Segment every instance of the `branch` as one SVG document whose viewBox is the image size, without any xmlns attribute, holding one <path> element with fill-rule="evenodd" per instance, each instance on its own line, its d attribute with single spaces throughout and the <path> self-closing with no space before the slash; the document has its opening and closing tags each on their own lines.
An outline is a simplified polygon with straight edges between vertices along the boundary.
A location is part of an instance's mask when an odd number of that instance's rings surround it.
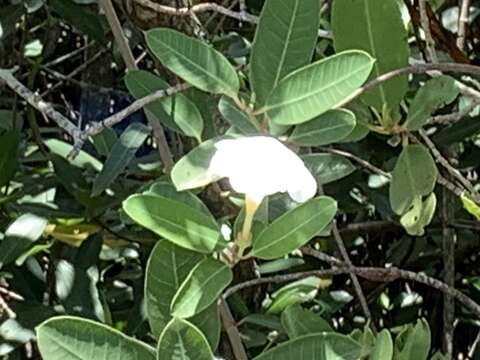
<svg viewBox="0 0 480 360">
<path fill-rule="evenodd" d="M 13 70 L 0 69 L 0 83 L 3 82 L 13 90 L 17 94 L 28 102 L 31 106 L 51 119 L 61 128 L 67 133 L 74 138 L 77 138 L 80 131 L 71 121 L 53 108 L 52 104 L 46 102 L 27 88 L 13 76 Z"/>
<path fill-rule="evenodd" d="M 191 7 L 187 7 L 177 8 L 156 3 L 150 0 L 133 0 L 138 4 L 144 7 L 159 13 L 167 14 L 167 15 L 184 17 L 188 16 L 192 13 L 215 12 L 242 22 L 246 22 L 256 24 L 260 21 L 257 16 L 250 14 L 242 7 L 240 12 L 233 11 L 216 3 L 202 3 L 194 5 Z M 330 38 L 332 37 L 331 32 L 319 29 L 318 32 L 318 37 Z"/>
<path fill-rule="evenodd" d="M 370 281 L 379 282 L 392 282 L 399 279 L 410 280 L 428 286 L 451 296 L 480 318 L 480 306 L 471 298 L 441 281 L 423 274 L 396 268 L 368 267 L 357 267 L 349 268 L 344 267 L 321 270 L 316 270 L 262 278 L 253 279 L 233 286 L 226 290 L 222 297 L 225 299 L 237 292 L 246 288 L 266 284 L 278 284 L 306 278 L 312 276 L 324 277 L 345 274 L 353 273 Z"/>
<path fill-rule="evenodd" d="M 238 329 L 236 325 L 235 320 L 232 315 L 227 303 L 226 300 L 221 298 L 219 301 L 219 305 L 222 322 L 225 331 L 228 337 L 231 344 L 234 355 L 237 360 L 249 360 L 247 355 Z"/>
<path fill-rule="evenodd" d="M 463 0 L 461 5 L 459 17 L 458 22 L 458 30 L 457 45 L 460 50 L 464 51 L 465 49 L 466 32 L 468 21 L 469 16 L 470 0 Z"/>
<path fill-rule="evenodd" d="M 425 36 L 425 40 L 427 52 L 427 57 L 429 62 L 435 63 L 439 62 L 435 51 L 435 43 L 432 36 L 430 26 L 430 20 L 427 14 L 426 4 L 426 0 L 419 0 L 419 6 L 420 20 Z"/>
</svg>

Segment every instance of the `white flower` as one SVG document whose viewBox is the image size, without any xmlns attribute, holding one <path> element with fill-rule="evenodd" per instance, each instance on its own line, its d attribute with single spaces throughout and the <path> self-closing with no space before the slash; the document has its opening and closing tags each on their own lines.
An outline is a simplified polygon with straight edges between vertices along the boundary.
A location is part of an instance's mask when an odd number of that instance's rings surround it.
<svg viewBox="0 0 480 360">
<path fill-rule="evenodd" d="M 317 184 L 315 179 L 298 156 L 279 141 L 271 137 L 265 136 L 253 136 L 234 139 L 219 140 L 215 145 L 216 151 L 209 164 L 209 172 L 218 178 L 228 178 L 231 186 L 236 192 L 245 194 L 247 198 L 258 205 L 266 196 L 278 193 L 288 192 L 291 198 L 298 202 L 304 202 L 315 196 L 317 189 Z"/>
</svg>

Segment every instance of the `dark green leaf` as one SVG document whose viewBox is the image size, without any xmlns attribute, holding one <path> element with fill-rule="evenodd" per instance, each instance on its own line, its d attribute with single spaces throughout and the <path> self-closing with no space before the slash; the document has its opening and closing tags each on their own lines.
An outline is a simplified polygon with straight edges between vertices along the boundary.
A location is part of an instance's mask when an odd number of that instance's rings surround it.
<svg viewBox="0 0 480 360">
<path fill-rule="evenodd" d="M 390 186 L 390 203 L 393 211 L 399 215 L 403 215 L 409 208 L 416 197 L 421 197 L 429 195 L 433 191 L 437 179 L 438 171 L 434 161 L 427 149 L 421 145 L 408 145 L 403 150 L 397 162 L 392 175 L 392 180 Z"/>
<path fill-rule="evenodd" d="M 264 230 L 259 235 L 253 242 L 253 254 L 257 257 L 264 259 L 274 259 L 285 255 L 302 246 L 323 230 L 334 218 L 337 208 L 336 202 L 331 198 L 322 196 L 311 200 L 286 213 L 275 220 Z"/>
<path fill-rule="evenodd" d="M 14 175 L 17 167 L 18 157 L 18 149 L 20 138 L 19 134 L 17 130 L 10 130 L 12 131 L 7 131 L 0 135 L 0 189 L 10 181 Z"/>
<path fill-rule="evenodd" d="M 423 85 L 417 93 L 409 109 L 409 111 L 405 126 L 410 131 L 418 130 L 426 123 L 433 112 L 438 109 L 454 101 L 458 95 L 459 91 L 456 85 L 456 81 L 454 78 L 447 76 L 441 76 L 429 80 Z"/>
<path fill-rule="evenodd" d="M 117 178 L 127 166 L 134 156 L 140 146 L 144 143 L 150 132 L 148 128 L 140 123 L 136 122 L 128 126 L 114 145 L 101 171 L 97 176 L 93 185 L 92 192 L 92 196 L 96 196 L 102 193 L 110 184 L 114 182 Z"/>
<path fill-rule="evenodd" d="M 201 114 L 196 105 L 187 96 L 180 94 L 176 94 L 148 104 L 145 108 L 151 112 L 163 123 L 172 130 L 179 132 L 187 136 L 196 138 L 200 143 L 203 130 L 203 119 Z M 140 70 L 130 70 L 125 77 L 125 83 L 131 94 L 138 99 L 152 94 L 157 91 L 167 89 L 170 85 L 159 77 L 149 72 Z"/>
<path fill-rule="evenodd" d="M 289 139 L 292 142 L 302 146 L 320 146 L 338 142 L 346 138 L 353 130 L 356 124 L 355 116 L 351 111 L 340 109 L 336 110 L 331 110 L 310 121 L 297 126 L 292 133 Z"/>
<path fill-rule="evenodd" d="M 328 332 L 334 331 L 328 322 L 318 315 L 304 308 L 298 304 L 288 306 L 282 314 L 282 323 L 290 339 L 294 339 L 304 335 L 308 335 L 313 333 Z"/>
<path fill-rule="evenodd" d="M 320 20 L 320 2 L 316 0 L 267 0 L 264 5 L 256 31 L 250 60 L 252 89 L 255 94 L 257 107 L 263 106 L 270 93 L 284 77 L 293 71 L 309 63 L 312 57 L 317 40 L 317 32 Z"/>
<path fill-rule="evenodd" d="M 238 129 L 242 133 L 246 135 L 258 134 L 260 131 L 255 119 L 251 119 L 248 115 L 238 108 L 236 104 L 230 99 L 226 97 L 221 97 L 218 107 L 220 112 L 225 120 L 231 125 Z"/>
<path fill-rule="evenodd" d="M 314 334 L 301 337 L 285 342 L 270 350 L 269 350 L 254 358 L 254 360 L 290 360 L 294 359 L 299 360 L 358 360 L 360 353 L 360 345 L 348 337 L 334 333 L 324 333 L 320 334 Z"/>
<path fill-rule="evenodd" d="M 301 156 L 305 164 L 315 177 L 319 184 L 326 184 L 340 179 L 349 175 L 355 171 L 355 166 L 346 158 L 340 155 L 332 154 L 308 154 L 310 155 Z"/>
<path fill-rule="evenodd" d="M 403 22 L 399 4 L 397 0 L 334 0 L 332 11 L 332 26 L 335 47 L 338 52 L 349 49 L 357 49 L 366 51 L 377 60 L 373 69 L 372 77 L 377 77 L 392 70 L 407 66 L 409 57 L 408 32 Z M 407 76 L 403 76 L 385 82 L 368 92 L 364 97 L 368 104 L 376 108 L 381 113 L 385 107 L 390 110 L 396 111 L 408 88 Z"/>
<path fill-rule="evenodd" d="M 102 25 L 99 16 L 86 10 L 84 6 L 76 4 L 70 0 L 50 0 L 49 5 L 68 23 L 81 32 L 102 43 L 105 39 Z"/>
<path fill-rule="evenodd" d="M 183 283 L 173 299 L 171 305 L 172 315 L 181 318 L 189 318 L 201 312 L 213 303 L 225 288 L 229 285 L 233 278 L 232 270 L 226 264 L 210 258 L 206 258 L 194 267 Z"/>
</svg>

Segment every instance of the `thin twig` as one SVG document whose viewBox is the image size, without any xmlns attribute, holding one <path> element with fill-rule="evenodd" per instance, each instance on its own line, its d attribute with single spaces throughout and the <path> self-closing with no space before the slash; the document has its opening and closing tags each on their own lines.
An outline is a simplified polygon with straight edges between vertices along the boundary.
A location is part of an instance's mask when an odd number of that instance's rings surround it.
<svg viewBox="0 0 480 360">
<path fill-rule="evenodd" d="M 222 6 L 216 3 L 202 3 L 194 5 L 191 7 L 187 7 L 177 8 L 159 4 L 150 0 L 133 0 L 138 4 L 144 7 L 159 13 L 167 14 L 173 16 L 190 16 L 191 13 L 215 12 L 237 20 L 254 24 L 258 23 L 259 19 L 257 16 L 247 13 L 249 12 L 243 11 L 237 12 Z M 318 29 L 318 37 L 331 38 L 332 34 L 328 31 Z"/>
<path fill-rule="evenodd" d="M 128 40 L 124 33 L 123 29 L 113 6 L 111 0 L 101 0 L 100 4 L 104 10 L 109 24 L 112 30 L 115 40 L 119 47 L 120 52 L 128 70 L 136 70 L 137 66 L 136 62 L 128 43 Z M 160 158 L 164 166 L 165 171 L 168 173 L 174 164 L 173 157 L 166 139 L 165 132 L 159 120 L 153 114 L 146 110 L 145 113 L 153 133 L 154 138 L 157 145 Z M 79 141 L 76 145 L 74 151 L 78 151 L 83 144 L 84 138 Z"/>
<path fill-rule="evenodd" d="M 355 273 L 351 272 L 350 275 L 355 291 L 360 302 L 361 307 L 367 319 L 367 320 L 371 320 L 372 316 L 364 293 L 357 276 Z M 332 228 L 332 232 L 336 243 L 344 262 L 349 269 L 353 267 L 351 260 L 347 251 L 344 243 L 337 226 L 336 221 L 333 221 Z M 372 322 L 370 326 L 374 326 Z"/>
<path fill-rule="evenodd" d="M 428 121 L 428 125 L 440 124 L 441 125 L 446 125 L 457 122 L 467 116 L 473 110 L 480 105 L 480 100 L 476 99 L 472 99 L 470 104 L 466 106 L 461 110 L 457 112 L 448 114 L 434 116 Z"/>
<path fill-rule="evenodd" d="M 234 355 L 236 360 L 248 360 L 248 357 L 242 341 L 240 333 L 236 325 L 236 323 L 225 299 L 221 298 L 219 301 L 219 305 L 222 322 L 225 331 L 228 337 L 231 344 Z"/>
<path fill-rule="evenodd" d="M 453 289 L 443 282 L 424 274 L 396 268 L 366 267 L 356 267 L 350 268 L 345 267 L 341 268 L 337 268 L 321 270 L 316 270 L 276 276 L 252 279 L 235 285 L 226 290 L 222 297 L 225 299 L 237 292 L 249 287 L 265 284 L 278 284 L 306 278 L 312 276 L 325 277 L 343 274 L 355 273 L 357 275 L 368 280 L 376 282 L 392 282 L 399 279 L 408 280 L 423 284 L 440 291 L 449 294 L 473 313 L 480 318 L 480 305 L 466 295 L 456 289 Z"/>
<path fill-rule="evenodd" d="M 327 152 L 333 154 L 339 155 L 353 160 L 359 164 L 363 167 L 369 170 L 374 173 L 381 175 L 389 179 L 391 179 L 391 174 L 377 167 L 355 155 L 346 151 L 331 148 L 323 147 L 322 147 L 317 148 L 321 151 Z"/>
<path fill-rule="evenodd" d="M 78 137 L 79 129 L 63 115 L 54 109 L 52 105 L 44 101 L 18 81 L 13 75 L 12 70 L 0 69 L 0 83 L 3 81 L 17 94 L 29 103 L 33 107 L 42 113 L 46 114 L 51 119 L 61 128 L 67 133 L 74 138 Z"/>
<path fill-rule="evenodd" d="M 453 167 L 446 158 L 442 155 L 433 142 L 427 135 L 424 130 L 419 130 L 420 135 L 432 154 L 438 163 L 447 170 L 449 174 L 459 181 L 468 191 L 476 202 L 480 203 L 480 196 L 470 181 L 463 176 L 460 171 Z"/>
<path fill-rule="evenodd" d="M 70 52 L 59 57 L 44 64 L 42 65 L 46 67 L 51 67 L 59 64 L 74 57 L 79 54 L 91 47 L 94 43 L 93 41 L 89 43 Z"/>
<path fill-rule="evenodd" d="M 463 0 L 461 6 L 458 21 L 458 27 L 457 46 L 460 50 L 465 51 L 466 33 L 469 17 L 470 0 Z"/>
<path fill-rule="evenodd" d="M 428 17 L 426 6 L 426 0 L 419 0 L 419 6 L 420 20 L 422 28 L 424 32 L 428 61 L 432 63 L 437 63 L 438 59 L 435 50 L 435 43 L 432 36 L 430 26 L 430 20 Z"/>
</svg>

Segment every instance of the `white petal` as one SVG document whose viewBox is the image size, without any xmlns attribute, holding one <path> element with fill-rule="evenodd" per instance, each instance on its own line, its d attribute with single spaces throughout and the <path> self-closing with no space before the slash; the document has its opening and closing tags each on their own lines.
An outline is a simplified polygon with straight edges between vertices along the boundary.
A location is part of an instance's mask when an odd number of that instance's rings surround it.
<svg viewBox="0 0 480 360">
<path fill-rule="evenodd" d="M 316 195 L 317 191 L 317 183 L 315 179 L 305 166 L 304 169 L 298 171 L 298 177 L 291 182 L 288 187 L 288 193 L 293 200 L 303 203 L 312 198 Z"/>
</svg>

